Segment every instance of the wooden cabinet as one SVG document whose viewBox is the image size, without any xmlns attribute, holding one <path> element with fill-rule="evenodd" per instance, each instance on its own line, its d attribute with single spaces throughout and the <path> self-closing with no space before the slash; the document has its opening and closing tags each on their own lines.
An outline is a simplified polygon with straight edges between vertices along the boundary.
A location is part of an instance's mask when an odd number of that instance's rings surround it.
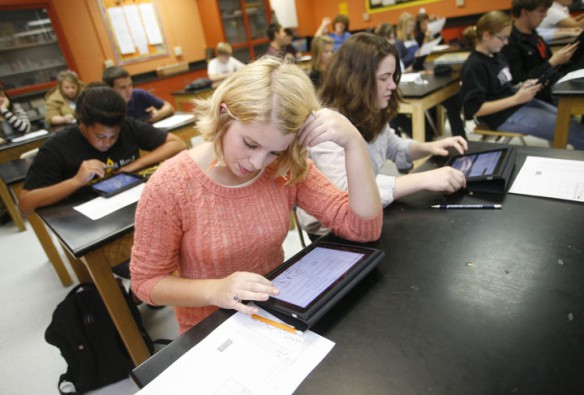
<svg viewBox="0 0 584 395">
<path fill-rule="evenodd" d="M 271 11 L 268 0 L 217 0 L 224 36 L 226 41 L 230 43 L 233 48 L 233 56 L 246 63 L 261 56 L 266 53 L 269 46 L 269 40 L 267 36 L 267 30 L 268 26 L 271 21 Z"/>
<path fill-rule="evenodd" d="M 2 7 L 0 14 L 0 79 L 9 91 L 15 93 L 32 92 L 30 91 L 45 89 L 53 85 L 58 72 L 68 68 L 67 63 L 62 51 L 50 17 L 48 7 L 38 6 L 24 9 L 13 9 Z"/>
</svg>

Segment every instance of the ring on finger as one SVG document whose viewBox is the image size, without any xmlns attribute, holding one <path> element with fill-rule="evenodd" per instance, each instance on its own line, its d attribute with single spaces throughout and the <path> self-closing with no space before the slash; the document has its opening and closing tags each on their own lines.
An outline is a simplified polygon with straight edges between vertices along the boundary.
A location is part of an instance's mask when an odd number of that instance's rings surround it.
<svg viewBox="0 0 584 395">
<path fill-rule="evenodd" d="M 241 301 L 241 300 L 237 294 L 234 294 L 233 299 L 236 303 Z"/>
</svg>

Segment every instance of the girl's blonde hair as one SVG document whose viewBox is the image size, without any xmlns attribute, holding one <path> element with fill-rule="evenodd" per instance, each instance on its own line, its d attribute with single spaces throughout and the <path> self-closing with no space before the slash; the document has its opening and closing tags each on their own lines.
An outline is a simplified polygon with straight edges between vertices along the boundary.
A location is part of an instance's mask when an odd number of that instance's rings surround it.
<svg viewBox="0 0 584 395">
<path fill-rule="evenodd" d="M 311 61 L 313 70 L 322 71 L 320 66 L 322 55 L 327 44 L 328 45 L 334 45 L 334 42 L 331 36 L 325 35 L 317 36 L 313 38 L 311 45 Z"/>
<path fill-rule="evenodd" d="M 231 123 L 235 120 L 247 125 L 257 123 L 273 126 L 284 134 L 297 134 L 310 114 L 321 107 L 311 82 L 305 72 L 297 66 L 271 56 L 265 56 L 260 59 L 243 67 L 226 79 L 209 99 L 196 101 L 194 111 L 197 118 L 197 127 L 205 140 L 214 143 L 216 156 L 220 163 L 224 162 L 222 140 Z M 308 169 L 306 147 L 301 146 L 296 139 L 289 146 L 287 150 L 278 157 L 277 164 L 276 178 L 284 177 L 287 184 L 293 184 L 302 180 L 306 177 Z M 221 104 L 227 105 L 227 111 L 221 111 Z"/>
<path fill-rule="evenodd" d="M 474 47 L 483 37 L 484 33 L 488 33 L 494 35 L 500 32 L 505 28 L 512 25 L 512 20 L 510 16 L 500 11 L 490 11 L 479 18 L 477 22 L 476 26 L 471 26 L 465 29 L 463 33 L 463 41 L 467 47 Z"/>
<path fill-rule="evenodd" d="M 67 81 L 74 83 L 78 87 L 77 96 L 78 96 L 86 85 L 79 79 L 78 74 L 71 70 L 63 70 L 58 73 L 56 77 L 59 91 L 61 90 L 62 82 Z"/>
<path fill-rule="evenodd" d="M 400 16 L 398 20 L 396 35 L 396 38 L 403 41 L 414 40 L 413 34 L 413 30 L 408 35 L 408 25 L 411 21 L 413 27 L 415 24 L 415 20 L 412 14 L 407 12 L 403 12 Z"/>
</svg>

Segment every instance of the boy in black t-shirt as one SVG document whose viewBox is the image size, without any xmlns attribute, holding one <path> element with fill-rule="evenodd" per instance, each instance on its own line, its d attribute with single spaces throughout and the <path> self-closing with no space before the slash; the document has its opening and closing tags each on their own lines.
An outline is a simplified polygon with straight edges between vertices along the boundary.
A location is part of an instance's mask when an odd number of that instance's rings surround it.
<svg viewBox="0 0 584 395">
<path fill-rule="evenodd" d="M 185 143 L 176 136 L 156 129 L 150 125 L 126 117 L 126 105 L 122 97 L 109 87 L 101 84 L 90 84 L 79 97 L 75 114 L 80 124 L 57 134 L 41 147 L 28 173 L 22 190 L 19 197 L 20 210 L 27 215 L 37 208 L 55 203 L 65 198 L 86 185 L 96 177 L 101 178 L 121 171 L 130 172 L 158 163 L 185 149 Z M 140 150 L 151 151 L 140 158 Z"/>
</svg>

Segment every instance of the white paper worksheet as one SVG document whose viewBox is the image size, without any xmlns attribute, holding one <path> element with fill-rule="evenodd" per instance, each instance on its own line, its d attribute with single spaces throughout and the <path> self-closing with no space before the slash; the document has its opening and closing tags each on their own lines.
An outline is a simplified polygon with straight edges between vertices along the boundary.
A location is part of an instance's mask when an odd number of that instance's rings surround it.
<svg viewBox="0 0 584 395">
<path fill-rule="evenodd" d="M 255 320 L 248 315 L 238 312 L 231 317 L 185 354 L 139 392 L 138 395 L 169 394 L 181 395 L 192 394 L 230 394 L 265 395 L 291 394 L 328 353 L 335 343 L 308 330 L 302 335 L 293 334 Z M 274 319 L 268 312 L 260 311 L 260 315 Z"/>
<path fill-rule="evenodd" d="M 530 156 L 528 156 L 509 191 L 510 193 L 536 196 L 584 202 L 584 161 L 558 159 Z"/>
<path fill-rule="evenodd" d="M 74 209 L 91 219 L 96 220 L 106 216 L 122 208 L 138 201 L 146 184 L 142 183 L 134 187 L 111 197 L 98 197 L 89 201 L 74 207 Z"/>
</svg>

